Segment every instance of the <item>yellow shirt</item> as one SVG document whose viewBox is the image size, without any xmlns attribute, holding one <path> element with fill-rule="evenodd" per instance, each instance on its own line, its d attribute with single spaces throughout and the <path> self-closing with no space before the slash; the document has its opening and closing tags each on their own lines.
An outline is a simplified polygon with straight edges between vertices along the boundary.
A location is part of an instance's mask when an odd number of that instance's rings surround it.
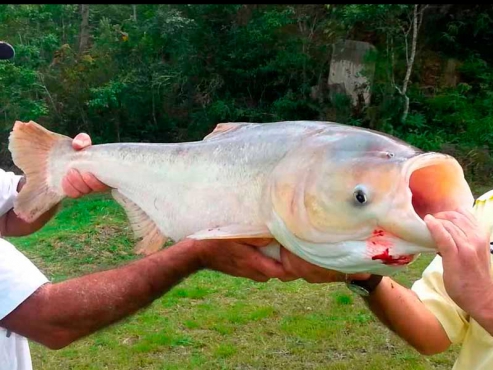
<svg viewBox="0 0 493 370">
<path fill-rule="evenodd" d="M 460 352 L 452 370 L 493 370 L 493 337 L 465 312 L 459 307 L 454 302 L 448 295 L 444 286 L 442 260 L 438 255 L 424 271 L 421 279 L 413 284 L 412 289 L 429 310 L 435 315 L 442 325 L 452 343 L 461 345 Z M 482 196 L 477 200 L 473 211 L 477 219 L 489 231 L 491 236 L 490 241 L 493 241 L 492 227 L 493 223 L 493 190 Z"/>
</svg>

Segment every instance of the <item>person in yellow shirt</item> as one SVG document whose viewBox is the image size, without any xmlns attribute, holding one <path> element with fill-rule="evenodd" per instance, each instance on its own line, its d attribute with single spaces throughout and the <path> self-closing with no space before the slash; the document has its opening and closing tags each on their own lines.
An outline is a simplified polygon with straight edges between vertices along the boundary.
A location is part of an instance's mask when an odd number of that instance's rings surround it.
<svg viewBox="0 0 493 370">
<path fill-rule="evenodd" d="M 425 216 L 425 221 L 438 246 L 438 254 L 424 271 L 421 278 L 409 289 L 399 284 L 391 278 L 374 275 L 362 274 L 350 276 L 316 267 L 285 251 L 282 252 L 283 265 L 286 271 L 311 283 L 345 282 L 351 290 L 361 295 L 369 307 L 379 320 L 423 355 L 433 355 L 447 350 L 452 343 L 462 345 L 452 370 L 493 370 L 493 285 L 490 244 L 493 240 L 493 189 L 476 200 L 473 211 L 461 210 Z"/>
<path fill-rule="evenodd" d="M 464 211 L 459 214 L 452 213 L 430 217 L 426 222 L 439 246 L 441 256 L 437 256 L 424 271 L 420 280 L 416 281 L 411 289 L 425 308 L 427 316 L 431 314 L 441 326 L 434 329 L 435 335 L 434 343 L 423 344 L 423 338 L 414 337 L 411 330 L 402 331 L 403 339 L 409 339 L 420 352 L 426 354 L 434 354 L 446 350 L 452 343 L 461 345 L 459 356 L 454 365 L 453 370 L 480 370 L 493 369 L 493 287 L 491 262 L 493 235 L 491 227 L 493 223 L 493 191 L 489 191 L 476 200 L 472 213 Z"/>
</svg>

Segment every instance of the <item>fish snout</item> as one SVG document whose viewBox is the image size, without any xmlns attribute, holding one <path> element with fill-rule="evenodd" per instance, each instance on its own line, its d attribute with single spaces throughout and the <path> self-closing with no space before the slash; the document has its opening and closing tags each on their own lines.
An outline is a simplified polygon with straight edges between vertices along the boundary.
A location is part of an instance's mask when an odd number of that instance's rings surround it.
<svg viewBox="0 0 493 370">
<path fill-rule="evenodd" d="M 424 153 L 411 158 L 404 162 L 401 172 L 401 182 L 398 186 L 397 190 L 388 212 L 379 224 L 389 232 L 397 237 L 415 245 L 415 249 L 432 252 L 436 251 L 436 244 L 424 220 L 426 214 L 435 214 L 440 212 L 456 210 L 461 207 L 472 207 L 474 198 L 464 175 L 462 168 L 456 159 L 448 155 L 437 153 Z"/>
</svg>

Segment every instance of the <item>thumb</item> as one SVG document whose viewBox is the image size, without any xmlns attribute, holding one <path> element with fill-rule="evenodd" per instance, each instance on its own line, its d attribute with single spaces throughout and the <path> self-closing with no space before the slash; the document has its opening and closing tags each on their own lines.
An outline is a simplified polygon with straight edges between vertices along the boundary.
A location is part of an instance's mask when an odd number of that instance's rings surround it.
<svg viewBox="0 0 493 370">
<path fill-rule="evenodd" d="M 91 145 L 92 143 L 91 139 L 89 135 L 85 133 L 80 133 L 72 140 L 72 145 L 75 150 L 80 150 Z"/>
<path fill-rule="evenodd" d="M 436 244 L 439 253 L 442 257 L 459 252 L 456 244 L 450 233 L 446 230 L 441 221 L 429 214 L 424 217 L 424 220 Z"/>
</svg>

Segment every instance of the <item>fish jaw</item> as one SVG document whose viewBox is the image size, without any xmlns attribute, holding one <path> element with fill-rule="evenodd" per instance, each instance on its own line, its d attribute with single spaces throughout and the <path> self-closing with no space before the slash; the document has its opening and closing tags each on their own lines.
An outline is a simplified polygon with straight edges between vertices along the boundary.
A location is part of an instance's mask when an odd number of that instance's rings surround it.
<svg viewBox="0 0 493 370">
<path fill-rule="evenodd" d="M 388 232 L 404 240 L 422 247 L 428 252 L 436 252 L 436 244 L 424 220 L 425 215 L 446 211 L 456 210 L 461 207 L 473 207 L 474 198 L 469 186 L 464 177 L 463 171 L 457 160 L 450 156 L 438 153 L 427 153 L 418 155 L 404 162 L 401 172 L 402 178 L 399 188 L 395 193 L 394 199 L 387 214 L 379 220 L 379 225 Z"/>
<path fill-rule="evenodd" d="M 333 243 L 321 242 L 317 243 L 302 239 L 293 234 L 279 216 L 273 211 L 268 227 L 278 243 L 294 254 L 310 263 L 323 268 L 349 274 L 360 273 L 368 273 L 384 275 L 393 275 L 415 261 L 420 253 L 429 251 L 429 249 L 401 239 L 381 228 L 376 228 L 371 236 L 358 240 L 354 239 Z"/>
<path fill-rule="evenodd" d="M 382 228 L 378 228 L 373 231 L 372 236 L 366 240 L 366 251 L 365 258 L 370 258 L 374 261 L 380 261 L 382 264 L 390 266 L 406 266 L 413 262 L 420 253 L 429 252 L 429 248 L 414 244 L 395 236 Z"/>
</svg>

